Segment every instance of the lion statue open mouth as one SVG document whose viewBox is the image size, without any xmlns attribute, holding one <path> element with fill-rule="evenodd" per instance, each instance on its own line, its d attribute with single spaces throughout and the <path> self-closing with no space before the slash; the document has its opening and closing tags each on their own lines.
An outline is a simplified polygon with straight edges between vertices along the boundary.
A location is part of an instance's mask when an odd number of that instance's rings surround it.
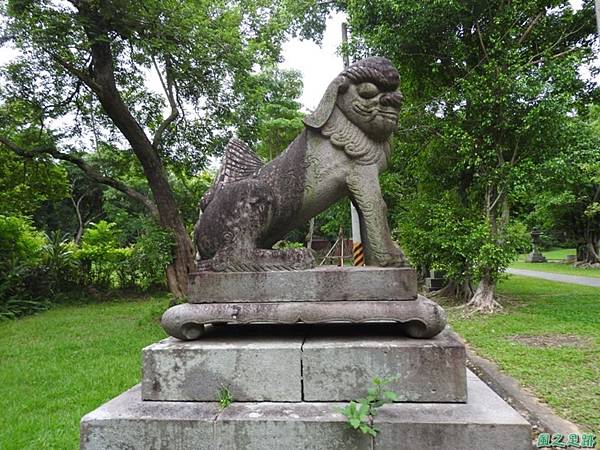
<svg viewBox="0 0 600 450">
<path fill-rule="evenodd" d="M 305 128 L 281 155 L 265 165 L 248 146 L 236 139 L 231 140 L 226 149 L 224 162 L 211 188 L 201 200 L 201 215 L 195 229 L 195 240 L 201 260 L 200 269 L 220 271 L 247 271 L 308 268 L 315 263 L 309 251 L 271 250 L 272 245 L 296 228 L 344 197 L 350 197 L 359 214 L 367 264 L 378 266 L 405 266 L 404 254 L 391 238 L 387 220 L 387 209 L 381 193 L 378 176 L 386 168 L 390 150 L 390 139 L 396 128 L 402 97 L 398 91 L 399 74 L 388 59 L 372 56 L 350 66 L 331 82 L 316 110 L 304 119 Z"/>
</svg>

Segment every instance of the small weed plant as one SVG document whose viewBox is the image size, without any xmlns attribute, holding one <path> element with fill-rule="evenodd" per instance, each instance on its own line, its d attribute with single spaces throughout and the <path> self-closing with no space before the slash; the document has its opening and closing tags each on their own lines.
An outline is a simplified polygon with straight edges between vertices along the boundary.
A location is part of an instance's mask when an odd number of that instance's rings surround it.
<svg viewBox="0 0 600 450">
<path fill-rule="evenodd" d="M 231 405 L 232 401 L 233 403 L 233 398 L 228 386 L 226 386 L 222 384 L 219 388 L 217 395 L 218 401 L 221 408 L 224 409 Z"/>
<path fill-rule="evenodd" d="M 373 426 L 373 420 L 377 413 L 378 408 L 387 403 L 395 402 L 399 396 L 394 392 L 386 389 L 386 386 L 398 379 L 397 375 L 396 377 L 387 377 L 383 378 L 377 377 L 372 380 L 372 386 L 368 388 L 366 397 L 351 402 L 346 406 L 338 411 L 345 416 L 350 427 L 370 436 L 375 437 L 379 430 Z"/>
</svg>

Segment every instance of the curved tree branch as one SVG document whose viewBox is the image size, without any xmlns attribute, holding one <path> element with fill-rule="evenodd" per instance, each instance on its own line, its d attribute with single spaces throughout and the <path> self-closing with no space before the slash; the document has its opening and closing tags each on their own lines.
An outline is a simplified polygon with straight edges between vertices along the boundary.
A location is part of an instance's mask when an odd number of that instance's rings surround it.
<svg viewBox="0 0 600 450">
<path fill-rule="evenodd" d="M 30 150 L 24 149 L 11 140 L 4 136 L 0 135 L 0 143 L 16 154 L 23 157 L 32 157 L 42 155 L 49 155 L 57 159 L 69 162 L 77 166 L 89 178 L 97 182 L 111 187 L 123 193 L 132 199 L 142 204 L 154 217 L 158 218 L 158 210 L 154 202 L 145 195 L 116 179 L 102 175 L 98 170 L 90 165 L 82 159 L 71 154 L 61 152 L 52 145 L 41 146 Z"/>
<path fill-rule="evenodd" d="M 165 131 L 172 122 L 178 118 L 179 114 L 173 88 L 174 90 L 174 85 L 171 73 L 170 62 L 168 58 L 166 59 L 165 66 L 166 83 L 162 76 L 158 65 L 155 58 L 153 56 L 152 61 L 168 100 L 171 110 L 169 116 L 165 118 L 159 126 L 153 138 L 152 145 L 156 150 L 160 144 L 160 142 Z"/>
</svg>

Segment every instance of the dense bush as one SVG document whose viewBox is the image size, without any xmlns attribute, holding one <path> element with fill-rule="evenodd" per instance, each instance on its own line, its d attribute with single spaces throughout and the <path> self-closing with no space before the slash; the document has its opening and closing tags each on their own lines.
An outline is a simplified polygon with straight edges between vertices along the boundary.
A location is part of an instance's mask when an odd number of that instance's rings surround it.
<svg viewBox="0 0 600 450">
<path fill-rule="evenodd" d="M 141 231 L 134 244 L 125 245 L 122 241 L 122 233 L 115 224 L 101 221 L 92 225 L 84 232 L 81 248 L 75 253 L 82 266 L 83 280 L 85 284 L 103 288 L 135 288 L 146 290 L 151 287 L 165 287 L 164 270 L 171 260 L 171 253 L 173 242 L 171 234 L 152 225 L 146 225 Z"/>
<path fill-rule="evenodd" d="M 0 215 L 0 318 L 7 317 L 14 317 L 43 309 L 47 306 L 43 302 L 37 301 L 31 287 L 35 285 L 36 277 L 42 264 L 45 241 L 44 235 L 36 230 L 28 219 L 19 217 Z"/>
<path fill-rule="evenodd" d="M 59 296 L 84 290 L 130 289 L 147 290 L 151 288 L 165 288 L 165 268 L 171 260 L 173 240 L 169 233 L 151 224 L 145 225 L 140 231 L 135 242 L 129 243 L 123 241 L 123 233 L 115 224 L 103 221 L 91 225 L 85 230 L 81 245 L 77 246 L 69 237 L 56 232 L 45 234 L 36 230 L 29 219 L 0 215 L 0 318 L 13 318 L 45 309 L 54 300 Z"/>
</svg>

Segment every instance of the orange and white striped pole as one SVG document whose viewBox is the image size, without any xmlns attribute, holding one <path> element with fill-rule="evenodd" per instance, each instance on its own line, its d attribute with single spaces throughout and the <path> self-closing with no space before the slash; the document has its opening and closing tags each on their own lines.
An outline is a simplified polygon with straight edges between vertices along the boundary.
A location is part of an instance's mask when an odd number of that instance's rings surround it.
<svg viewBox="0 0 600 450">
<path fill-rule="evenodd" d="M 350 204 L 352 229 L 353 253 L 353 266 L 365 266 L 364 249 L 361 238 L 359 215 L 353 204 Z M 347 23 L 342 23 L 342 43 L 346 44 L 348 39 L 347 32 Z M 346 53 L 343 56 L 344 66 L 346 69 L 349 65 L 349 59 Z"/>
<path fill-rule="evenodd" d="M 352 230 L 353 252 L 353 266 L 365 266 L 364 249 L 361 237 L 359 216 L 357 211 L 352 202 L 350 206 L 351 208 Z"/>
</svg>

